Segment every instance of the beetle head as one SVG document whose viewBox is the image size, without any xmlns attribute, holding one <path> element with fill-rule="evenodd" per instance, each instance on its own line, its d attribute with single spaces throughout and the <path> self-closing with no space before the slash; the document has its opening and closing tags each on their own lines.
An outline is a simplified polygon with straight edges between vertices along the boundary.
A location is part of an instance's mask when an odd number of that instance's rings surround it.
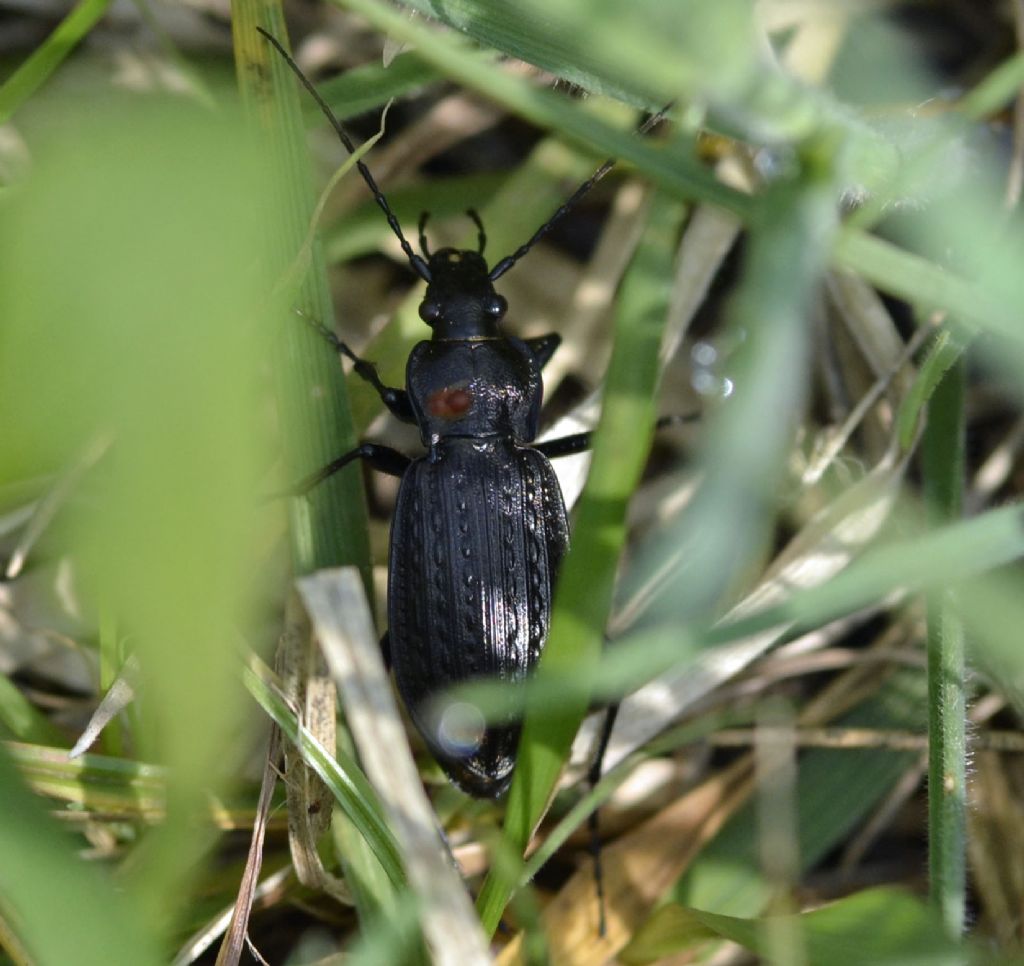
<svg viewBox="0 0 1024 966">
<path fill-rule="evenodd" d="M 449 340 L 473 338 L 493 338 L 500 334 L 499 324 L 507 309 L 507 301 L 494 290 L 485 259 L 477 251 L 443 248 L 430 254 L 429 261 L 430 278 L 424 298 L 419 307 L 419 314 L 422 320 L 432 327 L 434 340 Z"/>
</svg>

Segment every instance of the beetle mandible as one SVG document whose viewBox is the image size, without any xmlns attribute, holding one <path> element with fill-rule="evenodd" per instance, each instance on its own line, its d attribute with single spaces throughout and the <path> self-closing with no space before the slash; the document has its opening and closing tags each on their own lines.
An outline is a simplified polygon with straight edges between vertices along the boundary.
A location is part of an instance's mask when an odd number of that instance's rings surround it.
<svg viewBox="0 0 1024 966">
<path fill-rule="evenodd" d="M 384 386 L 371 363 L 358 357 L 326 327 L 312 323 L 337 350 L 354 363 L 355 372 L 373 386 L 391 414 L 418 427 L 427 455 L 413 459 L 385 445 L 366 442 L 301 482 L 295 491 L 302 493 L 357 459 L 401 480 L 391 528 L 386 646 L 400 695 L 432 754 L 457 786 L 475 797 L 498 797 L 508 788 L 515 763 L 520 724 L 514 719 L 484 726 L 482 714 L 455 704 L 435 719 L 432 699 L 455 686 L 479 679 L 497 679 L 513 685 L 522 684 L 538 661 L 548 633 L 555 579 L 570 538 L 562 492 L 549 459 L 587 450 L 591 434 L 584 432 L 536 444 L 543 391 L 541 371 L 561 342 L 557 333 L 525 340 L 506 335 L 500 327 L 508 305 L 492 284 L 514 266 L 615 164 L 609 158 L 520 247 L 488 268 L 484 255 L 487 235 L 476 211 L 467 212 L 478 228 L 478 249 L 443 248 L 431 253 L 425 235 L 426 213 L 417 227 L 422 255 L 415 252 L 367 166 L 355 162 L 416 275 L 428 284 L 418 313 L 433 335 L 413 348 L 407 363 L 405 389 Z M 349 153 L 356 149 L 339 120 L 275 37 L 258 27 L 320 107 Z M 652 116 L 639 130 L 644 134 L 662 118 L 664 111 Z"/>
</svg>

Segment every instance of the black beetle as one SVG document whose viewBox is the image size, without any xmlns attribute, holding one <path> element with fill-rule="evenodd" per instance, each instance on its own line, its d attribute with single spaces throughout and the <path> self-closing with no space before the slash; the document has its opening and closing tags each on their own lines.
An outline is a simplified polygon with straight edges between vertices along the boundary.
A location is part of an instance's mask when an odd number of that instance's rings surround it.
<svg viewBox="0 0 1024 966">
<path fill-rule="evenodd" d="M 415 273 L 428 284 L 418 314 L 432 329 L 432 339 L 416 344 L 408 358 L 405 390 L 382 385 L 372 364 L 358 357 L 325 327 L 312 323 L 377 391 L 387 408 L 399 419 L 417 425 L 428 455 L 414 459 L 379 443 L 364 443 L 303 481 L 295 491 L 304 492 L 357 458 L 401 480 L 391 531 L 386 647 L 400 694 L 430 750 L 456 785 L 476 797 L 498 797 L 508 788 L 515 763 L 520 726 L 516 719 L 486 726 L 480 710 L 454 703 L 435 715 L 433 698 L 455 686 L 477 679 L 496 679 L 515 685 L 523 682 L 535 666 L 547 638 L 555 579 L 570 538 L 562 493 L 549 459 L 587 449 L 589 432 L 535 444 L 543 394 L 541 371 L 560 343 L 557 333 L 524 341 L 501 332 L 507 302 L 492 286 L 614 165 L 609 159 L 521 246 L 489 269 L 483 255 L 487 236 L 476 212 L 467 212 L 478 226 L 478 250 L 443 249 L 430 253 L 425 236 L 426 214 L 419 221 L 420 256 L 412 249 L 387 201 L 364 163 L 356 163 Z M 294 71 L 351 153 L 356 149 L 339 121 L 276 38 L 258 27 Z M 661 111 L 640 128 L 642 134 L 661 119 Z"/>
</svg>

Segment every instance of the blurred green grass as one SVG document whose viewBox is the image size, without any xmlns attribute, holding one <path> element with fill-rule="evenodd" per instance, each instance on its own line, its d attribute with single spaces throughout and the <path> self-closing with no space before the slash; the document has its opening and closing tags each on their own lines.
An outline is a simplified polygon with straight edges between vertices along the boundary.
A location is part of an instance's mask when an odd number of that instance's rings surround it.
<svg viewBox="0 0 1024 966">
<path fill-rule="evenodd" d="M 109 455 L 89 471 L 59 520 L 58 537 L 75 558 L 75 590 L 88 621 L 105 612 L 116 615 L 117 633 L 141 659 L 146 707 L 132 741 L 141 759 L 165 764 L 176 777 L 164 790 L 167 822 L 146 836 L 141 848 L 150 858 L 122 872 L 125 886 L 142 874 L 133 895 L 148 929 L 170 925 L 166 896 L 189 886 L 212 839 L 194 830 L 209 791 L 236 783 L 243 694 L 238 685 L 239 649 L 254 616 L 253 552 L 268 524 L 257 511 L 257 483 L 269 460 L 258 400 L 258 362 L 265 347 L 251 322 L 260 315 L 256 291 L 257 240 L 268 227 L 265 214 L 250 204 L 262 182 L 237 114 L 211 118 L 180 104 L 112 95 L 105 103 L 85 102 L 48 106 L 49 132 L 35 140 L 33 177 L 5 195 L 0 286 L 3 301 L 2 422 L 7 428 L 0 478 L 8 481 L 58 470 L 99 439 L 110 440 Z"/>
</svg>

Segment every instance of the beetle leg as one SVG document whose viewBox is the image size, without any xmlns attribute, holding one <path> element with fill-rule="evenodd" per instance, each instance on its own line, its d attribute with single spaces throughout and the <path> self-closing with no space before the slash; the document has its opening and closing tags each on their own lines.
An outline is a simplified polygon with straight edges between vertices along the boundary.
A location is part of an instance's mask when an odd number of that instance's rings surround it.
<svg viewBox="0 0 1024 966">
<path fill-rule="evenodd" d="M 392 476 L 401 477 L 412 461 L 409 457 L 389 447 L 373 443 L 365 443 L 338 458 L 302 480 L 283 495 L 297 496 L 305 494 L 321 482 L 357 459 L 365 459 L 374 469 Z"/>
<path fill-rule="evenodd" d="M 392 414 L 402 421 L 414 425 L 418 423 L 413 411 L 409 397 L 405 390 L 384 385 L 378 377 L 374 364 L 360 358 L 356 356 L 345 348 L 344 354 L 354 362 L 354 370 L 361 378 L 370 383 L 377 392 L 382 401 Z M 339 346 L 345 345 L 338 339 Z"/>
<path fill-rule="evenodd" d="M 550 459 L 584 452 L 591 447 L 593 432 L 588 431 L 532 444 L 532 448 L 537 450 Z"/>
<path fill-rule="evenodd" d="M 561 338 L 558 334 L 552 333 L 547 335 L 523 340 L 532 354 L 537 365 L 541 370 L 547 364 L 561 343 Z"/>
<path fill-rule="evenodd" d="M 381 399 L 390 412 L 403 422 L 417 424 L 406 390 L 387 386 L 380 380 L 373 363 L 359 357 L 332 331 L 317 320 L 296 309 L 295 311 L 326 341 L 341 355 L 353 362 L 355 373 L 373 386 Z"/>
<path fill-rule="evenodd" d="M 585 451 L 591 447 L 593 434 L 592 430 L 533 444 L 532 447 L 550 459 L 577 454 Z M 659 430 L 671 425 L 681 424 L 695 421 L 700 418 L 700 413 L 688 413 L 690 414 L 672 415 L 659 418 L 655 424 L 655 430 Z"/>
</svg>

